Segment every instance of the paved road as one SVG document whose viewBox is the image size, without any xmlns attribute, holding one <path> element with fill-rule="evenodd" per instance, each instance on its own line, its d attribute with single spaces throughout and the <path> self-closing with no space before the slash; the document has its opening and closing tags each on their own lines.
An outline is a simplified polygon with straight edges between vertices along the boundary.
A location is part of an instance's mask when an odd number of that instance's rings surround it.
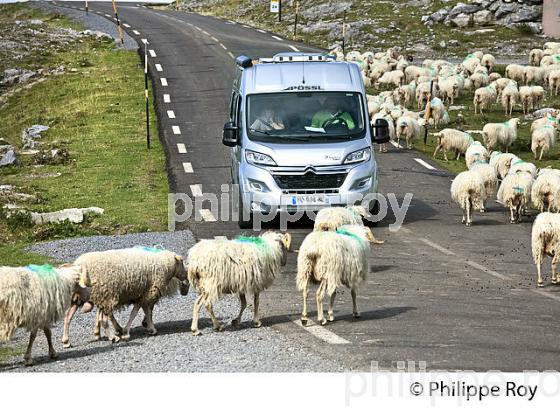
<svg viewBox="0 0 560 410">
<path fill-rule="evenodd" d="M 401 202 L 405 193 L 413 192 L 414 198 L 402 229 L 392 233 L 387 226 L 394 221 L 390 216 L 376 229 L 376 235 L 386 240 L 384 245 L 374 247 L 371 254 L 371 274 L 358 295 L 363 317 L 358 321 L 351 318 L 350 292 L 343 291 L 338 298 L 335 322 L 323 328 L 311 326 L 304 329 L 296 324 L 302 302 L 294 287 L 296 254 L 291 255 L 287 267 L 263 299 L 264 324 L 281 333 L 296 345 L 304 345 L 315 353 L 340 360 L 346 368 L 368 370 L 372 365 L 395 370 L 405 365 L 424 366 L 430 370 L 442 369 L 499 370 L 510 371 L 560 369 L 559 322 L 555 320 L 560 312 L 560 289 L 549 286 L 539 291 L 535 286 L 535 270 L 530 257 L 530 221 L 510 226 L 503 208 L 493 201 L 489 205 L 489 213 L 475 216 L 475 224 L 469 229 L 460 224 L 460 210 L 450 201 L 449 188 L 452 177 L 415 151 L 394 150 L 378 156 L 381 170 L 381 191 L 395 193 Z M 205 192 L 220 192 L 220 185 L 230 182 L 228 150 L 220 144 L 221 128 L 227 118 L 228 102 L 234 69 L 233 56 L 244 54 L 254 57 L 268 56 L 295 48 L 302 51 L 313 51 L 312 47 L 290 42 L 242 25 L 216 18 L 181 12 L 148 9 L 134 5 L 120 5 L 120 15 L 129 34 L 140 42 L 145 37 L 151 51 L 150 65 L 162 135 L 167 147 L 169 172 L 173 191 L 196 195 L 198 185 Z M 204 212 L 206 221 L 188 223 L 197 238 L 209 238 L 220 235 L 232 237 L 240 233 L 235 223 L 211 222 L 213 216 Z M 297 248 L 310 228 L 301 225 L 290 228 Z M 110 4 L 90 3 L 91 9 L 102 14 L 111 13 Z M 63 5 L 81 8 L 81 3 Z M 214 336 L 207 329 L 206 339 Z"/>
</svg>

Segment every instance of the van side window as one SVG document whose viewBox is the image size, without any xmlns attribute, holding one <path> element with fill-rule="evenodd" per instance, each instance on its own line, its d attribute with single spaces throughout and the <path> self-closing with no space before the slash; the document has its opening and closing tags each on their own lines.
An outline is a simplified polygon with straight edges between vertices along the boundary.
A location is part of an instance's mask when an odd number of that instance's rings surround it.
<svg viewBox="0 0 560 410">
<path fill-rule="evenodd" d="M 230 116 L 230 121 L 233 121 L 234 119 L 235 114 L 236 110 L 236 100 L 237 94 L 234 90 L 234 92 L 232 92 L 230 102 L 230 113 L 229 118 Z"/>
</svg>

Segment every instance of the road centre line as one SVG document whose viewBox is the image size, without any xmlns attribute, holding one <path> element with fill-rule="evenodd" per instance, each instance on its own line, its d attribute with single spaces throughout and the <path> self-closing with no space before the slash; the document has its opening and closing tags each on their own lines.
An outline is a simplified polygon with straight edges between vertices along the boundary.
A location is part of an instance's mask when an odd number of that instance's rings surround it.
<svg viewBox="0 0 560 410">
<path fill-rule="evenodd" d="M 487 268 L 473 261 L 466 261 L 466 264 L 485 273 L 489 274 L 493 276 L 502 280 L 507 280 L 511 279 L 506 276 L 494 271 Z"/>
<path fill-rule="evenodd" d="M 235 59 L 235 55 L 230 51 L 227 53 L 229 54 L 231 58 Z"/>
<path fill-rule="evenodd" d="M 210 210 L 206 209 L 200 209 L 199 213 L 206 222 L 215 222 L 217 221 L 215 217 L 211 212 Z"/>
<path fill-rule="evenodd" d="M 404 148 L 401 145 L 396 142 L 392 140 L 389 142 L 395 147 L 400 149 Z"/>
<path fill-rule="evenodd" d="M 436 168 L 432 166 L 423 160 L 419 158 L 414 158 L 415 161 L 420 164 L 426 168 L 430 170 L 436 170 Z"/>
<path fill-rule="evenodd" d="M 175 135 L 180 135 L 181 133 L 180 127 L 175 125 L 173 127 L 172 125 L 172 130 Z"/>
<path fill-rule="evenodd" d="M 266 33 L 267 32 L 261 29 L 257 29 L 258 32 L 262 33 Z"/>
<path fill-rule="evenodd" d="M 203 196 L 202 192 L 202 188 L 201 184 L 197 184 L 193 185 L 190 185 L 190 188 L 193 196 L 196 197 L 201 197 Z"/>
<path fill-rule="evenodd" d="M 191 173 L 195 172 L 193 170 L 192 164 L 189 162 L 185 162 L 183 163 L 182 164 L 183 168 L 185 173 Z"/>
<path fill-rule="evenodd" d="M 227 50 L 227 48 L 224 44 L 220 43 L 218 44 L 225 50 Z"/>
<path fill-rule="evenodd" d="M 131 28 L 131 26 L 129 24 L 125 23 L 123 23 L 123 26 L 126 28 Z"/>
<path fill-rule="evenodd" d="M 140 36 L 140 32 L 136 31 L 138 30 L 133 30 L 133 33 L 138 36 L 139 34 Z"/>
<path fill-rule="evenodd" d="M 166 87 L 167 86 L 168 86 L 167 80 L 166 78 L 162 78 L 160 79 L 162 86 Z"/>
<path fill-rule="evenodd" d="M 431 241 L 425 238 L 420 238 L 420 240 L 433 248 L 449 256 L 455 255 L 455 253 Z"/>
<path fill-rule="evenodd" d="M 179 155 L 180 154 L 186 154 L 187 152 L 187 151 L 186 147 L 184 143 L 177 143 L 177 147 Z"/>
<path fill-rule="evenodd" d="M 153 58 L 157 57 L 157 56 L 154 50 L 152 49 L 150 49 L 149 52 L 150 56 Z"/>
<path fill-rule="evenodd" d="M 541 290 L 535 289 L 531 289 L 533 292 L 545 297 L 558 301 L 560 301 L 560 296 L 552 293 Z"/>
<path fill-rule="evenodd" d="M 176 118 L 175 114 L 173 110 L 167 110 L 167 114 L 170 119 L 174 119 Z"/>
<path fill-rule="evenodd" d="M 296 52 L 300 52 L 300 50 L 296 47 L 292 45 L 289 45 L 289 46 L 292 50 Z"/>
<path fill-rule="evenodd" d="M 210 36 L 210 38 L 214 41 L 219 42 L 219 40 L 214 36 Z"/>
<path fill-rule="evenodd" d="M 163 70 L 163 66 L 162 68 L 161 64 L 155 64 L 155 67 L 158 72 L 162 72 Z"/>
<path fill-rule="evenodd" d="M 283 39 L 277 36 L 273 35 L 272 34 L 272 38 L 273 38 L 279 41 L 284 41 Z"/>
<path fill-rule="evenodd" d="M 164 103 L 169 103 L 171 102 L 170 95 L 168 94 L 164 94 L 163 97 Z"/>
<path fill-rule="evenodd" d="M 312 320 L 308 319 L 308 324 L 305 326 L 302 325 L 300 319 L 296 320 L 293 320 L 293 323 L 311 334 L 316 337 L 330 344 L 336 345 L 349 344 L 351 343 L 347 340 L 326 329 L 325 327 L 315 324 Z"/>
</svg>

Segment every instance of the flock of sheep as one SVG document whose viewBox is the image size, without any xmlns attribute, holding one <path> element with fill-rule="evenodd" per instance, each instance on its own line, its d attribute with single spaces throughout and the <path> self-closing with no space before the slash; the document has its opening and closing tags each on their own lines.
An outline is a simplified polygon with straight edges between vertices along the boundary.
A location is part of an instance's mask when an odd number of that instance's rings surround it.
<svg viewBox="0 0 560 410">
<path fill-rule="evenodd" d="M 238 294 L 241 306 L 239 314 L 231 323 L 238 327 L 247 304 L 245 295 L 254 294 L 253 326 L 260 327 L 259 306 L 259 293 L 270 287 L 286 261 L 291 245 L 291 234 L 270 231 L 256 237 L 241 236 L 231 240 L 225 239 L 201 240 L 188 251 L 186 262 L 180 255 L 163 249 L 140 247 L 83 254 L 72 263 L 54 267 L 49 265 L 18 267 L 0 267 L 0 341 L 8 341 L 18 328 L 25 328 L 31 333 L 24 359 L 26 365 L 32 365 L 31 350 L 38 331 L 43 330 L 47 339 L 50 358 L 56 357 L 51 335 L 50 326 L 64 316 L 63 347 L 71 347 L 69 329 L 72 318 L 79 308 L 86 313 L 97 307 L 94 335 L 99 341 L 102 326 L 108 339 L 113 342 L 130 339 L 130 327 L 141 308 L 144 313 L 143 325 L 152 336 L 157 333 L 152 317 L 153 308 L 161 298 L 180 294 L 187 295 L 191 284 L 199 294 L 194 303 L 191 328 L 193 335 L 200 335 L 198 324 L 200 309 L 205 306 L 216 330 L 224 329 L 213 312 L 213 303 L 225 294 Z M 369 270 L 370 243 L 382 244 L 362 222 L 368 214 L 362 205 L 343 208 L 329 208 L 319 211 L 316 217 L 314 229 L 303 241 L 297 257 L 297 288 L 303 295 L 302 324 L 307 324 L 307 298 L 310 284 L 319 284 L 316 296 L 318 321 L 321 325 L 334 320 L 333 309 L 337 288 L 343 285 L 351 289 L 354 317 L 360 317 L 356 300 L 356 292 Z M 115 319 L 114 312 L 133 304 L 128 321 L 123 329 Z M 325 319 L 322 306 L 325 293 L 330 299 L 327 319 Z"/>
</svg>

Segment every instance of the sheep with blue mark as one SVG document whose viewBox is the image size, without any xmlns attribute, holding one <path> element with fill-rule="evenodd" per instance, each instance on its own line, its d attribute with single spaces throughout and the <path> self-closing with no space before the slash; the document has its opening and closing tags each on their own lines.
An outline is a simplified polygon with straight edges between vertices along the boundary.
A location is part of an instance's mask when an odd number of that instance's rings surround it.
<svg viewBox="0 0 560 410">
<path fill-rule="evenodd" d="M 510 223 L 520 223 L 523 211 L 529 206 L 531 199 L 531 191 L 533 180 L 531 173 L 522 171 L 512 172 L 510 168 L 510 172 L 503 180 L 497 194 L 497 200 L 510 210 Z"/>
<path fill-rule="evenodd" d="M 484 183 L 485 193 L 484 197 L 487 199 L 494 195 L 498 184 L 498 180 L 496 172 L 493 166 L 483 160 L 479 160 L 474 163 L 470 169 L 472 171 L 480 175 Z M 482 206 L 479 212 L 485 212 L 485 200 L 482 200 Z"/>
<path fill-rule="evenodd" d="M 370 242 L 374 240 L 373 236 L 368 228 L 360 225 L 343 225 L 337 231 L 319 232 L 313 232 L 306 236 L 298 252 L 296 284 L 298 289 L 303 294 L 303 307 L 301 319 L 302 324 L 306 325 L 308 321 L 307 302 L 310 283 L 319 284 L 316 296 L 318 319 L 318 323 L 322 325 L 334 320 L 334 304 L 337 288 L 343 285 L 350 288 L 353 305 L 353 317 L 359 318 L 360 314 L 357 306 L 356 293 L 360 285 L 364 281 L 369 270 L 369 262 Z M 323 299 L 326 293 L 330 298 L 327 320 L 323 312 Z"/>
<path fill-rule="evenodd" d="M 0 267 L 0 341 L 8 341 L 17 328 L 26 328 L 30 333 L 29 343 L 24 356 L 25 365 L 32 365 L 32 347 L 38 331 L 43 330 L 47 339 L 49 355 L 53 359 L 57 357 L 52 341 L 50 326 L 62 318 L 66 310 L 70 305 L 72 296 L 74 292 L 80 293 L 84 291 L 78 286 L 81 269 L 76 265 L 63 265 L 56 268 L 49 265 L 30 265 L 26 267 Z"/>
<path fill-rule="evenodd" d="M 500 151 L 493 151 L 490 156 L 489 164 L 493 166 L 496 171 L 497 175 L 500 180 L 503 180 L 509 172 L 512 163 L 520 159 L 514 154 L 510 153 L 503 153 Z"/>
<path fill-rule="evenodd" d="M 480 161 L 484 162 L 488 162 L 489 156 L 487 149 L 483 146 L 481 142 L 477 141 L 473 141 L 473 142 L 467 149 L 465 153 L 465 159 L 467 168 L 470 170 L 474 163 Z"/>
<path fill-rule="evenodd" d="M 247 237 L 241 236 L 233 240 L 221 239 L 203 240 L 194 245 L 188 252 L 187 263 L 187 270 L 190 283 L 199 293 L 194 305 L 191 328 L 193 335 L 200 335 L 198 320 L 201 307 L 205 305 L 211 317 L 214 329 L 220 331 L 224 329 L 214 314 L 212 304 L 225 294 L 238 294 L 241 305 L 240 313 L 232 322 L 233 327 L 239 325 L 246 306 L 246 295 L 252 293 L 254 297 L 254 307 L 253 324 L 256 328 L 261 326 L 259 315 L 259 297 L 260 293 L 271 286 L 276 276 L 280 273 L 281 267 L 286 264 L 287 254 L 291 246 L 291 235 L 270 231 L 256 237 Z"/>
<path fill-rule="evenodd" d="M 344 225 L 364 225 L 364 220 L 368 220 L 371 216 L 367 209 L 361 205 L 351 205 L 353 206 L 341 207 L 329 207 L 319 210 L 315 218 L 314 225 L 314 231 L 335 231 Z M 372 231 L 373 240 L 371 241 L 375 244 L 382 244 L 385 242 L 374 237 Z"/>
<path fill-rule="evenodd" d="M 519 118 L 513 118 L 502 123 L 488 123 L 484 125 L 482 132 L 484 143 L 490 152 L 499 146 L 507 152 L 509 151 L 509 147 L 516 141 L 518 134 L 518 126 L 520 121 Z"/>
</svg>

